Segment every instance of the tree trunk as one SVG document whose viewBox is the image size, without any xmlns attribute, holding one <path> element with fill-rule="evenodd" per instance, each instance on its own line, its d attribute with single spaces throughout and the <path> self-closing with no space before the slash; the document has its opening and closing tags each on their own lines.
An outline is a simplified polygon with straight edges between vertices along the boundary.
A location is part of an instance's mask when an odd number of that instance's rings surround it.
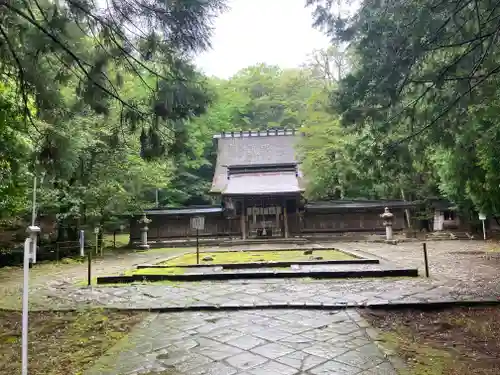
<svg viewBox="0 0 500 375">
<path fill-rule="evenodd" d="M 408 228 L 410 229 L 412 228 L 411 221 L 410 211 L 407 207 L 404 211 L 405 211 L 407 222 Z M 401 193 L 403 201 L 407 202 L 406 201 L 405 194 L 404 195 L 404 191 L 401 187 Z"/>
</svg>

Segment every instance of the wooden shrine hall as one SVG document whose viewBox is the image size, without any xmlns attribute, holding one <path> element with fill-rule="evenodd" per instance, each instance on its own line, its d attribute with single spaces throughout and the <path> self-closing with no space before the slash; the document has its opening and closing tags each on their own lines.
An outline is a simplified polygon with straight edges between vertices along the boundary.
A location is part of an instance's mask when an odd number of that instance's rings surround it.
<svg viewBox="0 0 500 375">
<path fill-rule="evenodd" d="M 243 239 L 250 237 L 283 237 L 288 238 L 291 232 L 297 232 L 299 225 L 299 212 L 301 208 L 301 198 L 304 191 L 301 172 L 296 158 L 295 143 L 298 139 L 298 135 L 295 130 L 275 130 L 277 131 L 224 133 L 214 136 L 217 149 L 217 162 L 213 179 L 211 193 L 220 195 L 227 219 L 239 220 L 240 230 Z"/>
<path fill-rule="evenodd" d="M 324 202 L 306 202 L 303 197 L 306 181 L 296 155 L 296 145 L 303 134 L 293 130 L 244 131 L 217 134 L 213 138 L 217 154 L 217 158 L 210 192 L 220 203 L 213 206 L 199 206 L 149 209 L 144 212 L 151 221 L 148 225 L 149 230 L 148 237 L 152 239 L 183 238 L 192 236 L 197 233 L 190 228 L 190 218 L 194 216 L 205 216 L 205 226 L 199 236 L 238 238 L 247 239 L 259 237 L 295 237 L 313 233 L 333 232 L 384 231 L 383 220 L 380 216 L 386 206 L 396 215 L 393 226 L 396 231 L 405 227 L 404 210 L 416 206 L 410 202 L 392 201 L 345 200 Z M 131 219 L 131 241 L 140 238 L 140 225 L 138 216 Z"/>
</svg>

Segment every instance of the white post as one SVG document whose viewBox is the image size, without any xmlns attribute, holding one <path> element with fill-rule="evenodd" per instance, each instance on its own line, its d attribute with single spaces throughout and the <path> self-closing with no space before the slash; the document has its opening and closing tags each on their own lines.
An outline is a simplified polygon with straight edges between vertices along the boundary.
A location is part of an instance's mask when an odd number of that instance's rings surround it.
<svg viewBox="0 0 500 375">
<path fill-rule="evenodd" d="M 26 238 L 24 248 L 23 277 L 23 289 L 22 312 L 22 375 L 28 375 L 28 322 L 29 306 L 28 302 L 29 294 L 29 271 L 30 253 L 34 254 L 37 244 L 37 235 L 40 231 L 39 227 L 33 225 L 28 227 L 29 238 Z"/>
<path fill-rule="evenodd" d="M 486 214 L 482 213 L 479 213 L 479 220 L 483 221 L 482 222 L 483 235 L 483 239 L 486 240 L 486 231 L 485 226 Z"/>
<path fill-rule="evenodd" d="M 97 225 L 94 229 L 95 239 L 95 253 L 96 257 L 98 255 L 99 247 L 98 237 L 99 233 L 99 228 Z"/>
<path fill-rule="evenodd" d="M 29 277 L 29 267 L 30 251 L 31 239 L 26 237 L 24 247 L 24 262 L 23 266 L 24 278 L 23 290 L 22 311 L 22 375 L 28 375 L 28 299 Z"/>
<path fill-rule="evenodd" d="M 80 233 L 80 256 L 83 257 L 85 256 L 84 249 L 84 230 L 81 230 Z"/>
</svg>

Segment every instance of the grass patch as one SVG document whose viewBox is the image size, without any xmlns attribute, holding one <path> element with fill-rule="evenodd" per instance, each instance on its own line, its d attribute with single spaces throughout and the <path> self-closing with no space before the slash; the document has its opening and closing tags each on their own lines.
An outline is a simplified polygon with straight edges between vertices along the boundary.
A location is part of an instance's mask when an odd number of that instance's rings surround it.
<svg viewBox="0 0 500 375">
<path fill-rule="evenodd" d="M 77 312 L 30 312 L 29 332 L 29 375 L 78 375 L 91 366 L 102 355 L 129 332 L 136 324 L 142 320 L 145 314 L 134 312 L 121 312 L 96 309 Z M 0 311 L 0 374 L 17 374 L 21 372 L 21 313 L 13 311 Z"/>
<path fill-rule="evenodd" d="M 500 367 L 500 308 L 457 308 L 444 311 L 431 312 L 413 311 L 386 312 L 380 311 L 359 311 L 373 325 L 381 330 L 380 340 L 382 344 L 406 361 L 407 369 L 401 370 L 400 375 L 490 375 L 497 374 Z"/>
<path fill-rule="evenodd" d="M 280 251 L 252 251 L 230 252 L 205 252 L 200 254 L 200 264 L 208 265 L 213 264 L 242 263 L 284 261 L 305 261 L 314 260 L 310 257 L 322 257 L 322 260 L 348 260 L 357 258 L 343 252 L 335 250 L 322 250 L 308 255 L 304 255 L 304 250 L 282 250 Z M 192 265 L 196 264 L 196 253 L 189 253 L 159 264 L 169 266 Z M 211 261 L 204 261 L 205 256 L 214 259 Z"/>
<path fill-rule="evenodd" d="M 116 234 L 115 241 L 116 239 L 116 248 L 124 247 L 128 245 L 129 244 L 130 236 L 128 233 L 119 233 L 121 234 Z M 104 247 L 107 248 L 112 248 L 115 244 L 114 238 L 113 234 L 107 234 L 103 236 Z"/>
</svg>

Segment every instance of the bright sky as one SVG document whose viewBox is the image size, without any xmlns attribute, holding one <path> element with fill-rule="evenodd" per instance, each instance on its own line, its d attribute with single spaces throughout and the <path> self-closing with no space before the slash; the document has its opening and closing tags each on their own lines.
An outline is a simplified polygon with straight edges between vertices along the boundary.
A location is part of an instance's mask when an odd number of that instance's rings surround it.
<svg viewBox="0 0 500 375">
<path fill-rule="evenodd" d="M 297 67 L 304 62 L 313 49 L 326 48 L 329 44 L 328 38 L 321 32 L 312 28 L 312 8 L 305 8 L 305 0 L 228 0 L 229 10 L 218 18 L 214 25 L 215 29 L 212 41 L 213 49 L 198 56 L 195 61 L 200 68 L 208 75 L 213 75 L 223 78 L 228 78 L 242 68 L 259 63 L 275 64 L 285 68 Z"/>
</svg>

